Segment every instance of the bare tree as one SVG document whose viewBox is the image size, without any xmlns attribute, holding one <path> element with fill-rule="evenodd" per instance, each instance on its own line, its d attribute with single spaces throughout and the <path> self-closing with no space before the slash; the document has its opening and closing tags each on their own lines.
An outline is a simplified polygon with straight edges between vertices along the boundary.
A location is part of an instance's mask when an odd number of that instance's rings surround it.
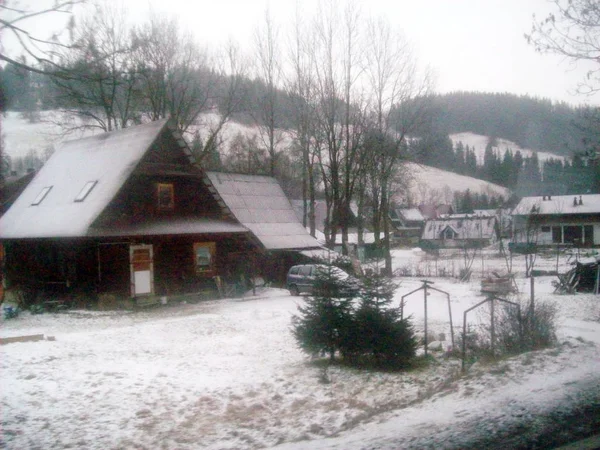
<svg viewBox="0 0 600 450">
<path fill-rule="evenodd" d="M 583 93 L 593 93 L 600 90 L 600 5 L 597 0 L 552 0 L 556 10 L 541 20 L 534 19 L 531 32 L 525 36 L 529 43 L 533 45 L 538 52 L 545 53 L 551 53 L 564 56 L 573 61 L 588 61 L 594 66 L 587 71 L 585 79 L 579 84 L 579 91 Z"/>
<path fill-rule="evenodd" d="M 84 3 L 84 0 L 72 0 L 56 1 L 50 6 L 34 7 L 15 1 L 5 0 L 0 3 L 0 11 L 2 15 L 0 19 L 0 35 L 11 35 L 16 41 L 21 53 L 19 57 L 12 56 L 5 45 L 0 45 L 0 60 L 11 64 L 27 71 L 43 74 L 48 74 L 59 69 L 65 76 L 69 76 L 64 69 L 53 57 L 53 50 L 58 46 L 68 49 L 68 45 L 60 42 L 59 31 L 48 37 L 43 37 L 28 29 L 28 25 L 36 18 L 43 16 L 54 18 L 64 16 L 68 18 L 68 29 L 72 29 L 73 23 L 72 13 L 75 6 Z"/>
<path fill-rule="evenodd" d="M 209 155 L 216 153 L 221 143 L 221 132 L 225 126 L 230 120 L 235 113 L 240 111 L 244 94 L 244 84 L 243 82 L 246 77 L 248 64 L 237 45 L 230 40 L 222 50 L 219 57 L 216 61 L 216 73 L 220 75 L 222 82 L 216 94 L 215 102 L 216 120 L 210 123 L 200 121 L 198 124 L 203 124 L 206 130 L 206 139 L 200 152 L 195 155 L 200 162 L 205 161 Z"/>
<path fill-rule="evenodd" d="M 141 93 L 146 102 L 145 107 L 145 114 L 152 120 L 169 117 L 173 120 L 179 130 L 184 134 L 195 122 L 201 113 L 209 110 L 213 107 L 214 93 L 216 89 L 216 75 L 207 51 L 199 47 L 191 33 L 182 31 L 177 19 L 153 14 L 147 22 L 134 29 L 134 38 L 136 45 L 136 63 L 141 81 Z"/>
<path fill-rule="evenodd" d="M 313 35 L 302 20 L 299 10 L 299 4 L 297 4 L 293 32 L 290 45 L 289 57 L 291 69 L 286 81 L 286 91 L 292 102 L 294 109 L 295 139 L 298 144 L 302 160 L 302 190 L 303 212 L 303 226 L 308 227 L 312 236 L 316 236 L 315 209 L 316 179 L 315 169 L 316 163 L 316 154 L 313 143 L 314 127 L 313 113 L 314 99 L 314 68 L 312 39 Z"/>
<path fill-rule="evenodd" d="M 365 54 L 365 71 L 369 85 L 372 126 L 378 136 L 368 150 L 371 157 L 370 171 L 371 199 L 374 209 L 374 227 L 377 239 L 379 230 L 383 229 L 383 246 L 387 272 L 391 274 L 391 267 L 389 212 L 392 199 L 391 195 L 393 182 L 406 156 L 406 138 L 422 121 L 427 113 L 427 101 L 432 85 L 429 73 L 419 74 L 416 61 L 409 44 L 402 34 L 391 29 L 389 23 L 380 18 L 370 20 L 367 25 L 367 40 L 368 44 Z"/>
<path fill-rule="evenodd" d="M 337 3 L 331 1 L 322 3 L 314 22 L 315 41 L 313 47 L 314 51 L 315 137 L 320 172 L 323 181 L 324 191 L 328 214 L 328 228 L 326 232 L 327 245 L 332 247 L 335 243 L 337 233 L 341 228 L 342 234 L 343 251 L 347 253 L 347 241 L 350 205 L 357 182 L 357 173 L 359 166 L 359 153 L 364 125 L 364 103 L 356 86 L 359 75 L 361 51 L 358 42 L 360 17 L 356 9 L 351 5 L 340 13 Z"/>
<path fill-rule="evenodd" d="M 277 123 L 276 119 L 277 113 L 280 79 L 281 81 L 281 61 L 279 45 L 279 29 L 273 22 L 269 9 L 266 9 L 264 17 L 264 24 L 255 31 L 255 46 L 257 59 L 257 76 L 265 83 L 266 93 L 259 100 L 260 117 L 258 119 L 260 134 L 269 156 L 269 172 L 271 176 L 275 176 L 278 150 L 278 145 L 283 139 L 282 133 L 277 128 Z"/>
<path fill-rule="evenodd" d="M 138 121 L 136 100 L 137 76 L 132 59 L 134 48 L 126 21 L 126 12 L 122 7 L 104 3 L 96 3 L 73 30 L 71 46 L 55 48 L 55 57 L 61 67 L 47 70 L 57 90 L 60 101 L 69 117 L 80 117 L 81 122 L 61 122 L 62 128 L 98 128 L 107 131 L 123 128 Z"/>
</svg>

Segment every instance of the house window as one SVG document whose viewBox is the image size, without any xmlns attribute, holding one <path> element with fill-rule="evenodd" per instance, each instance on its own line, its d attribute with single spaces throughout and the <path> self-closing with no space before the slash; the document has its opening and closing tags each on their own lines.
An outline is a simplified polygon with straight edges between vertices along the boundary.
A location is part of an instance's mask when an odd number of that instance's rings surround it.
<svg viewBox="0 0 600 450">
<path fill-rule="evenodd" d="M 541 229 L 541 231 L 545 233 L 549 233 L 551 231 L 551 227 L 549 226 L 542 226 Z"/>
<path fill-rule="evenodd" d="M 582 226 L 564 226 L 564 243 L 570 243 L 576 245 L 580 245 L 582 242 L 583 234 L 583 230 Z"/>
<path fill-rule="evenodd" d="M 83 202 L 88 195 L 90 193 L 97 183 L 97 179 L 93 181 L 88 181 L 80 192 L 77 196 L 74 201 L 77 202 Z"/>
<path fill-rule="evenodd" d="M 48 186 L 43 188 L 31 204 L 33 206 L 39 205 L 44 199 L 52 188 L 54 186 Z"/>
<path fill-rule="evenodd" d="M 214 242 L 203 242 L 201 243 L 194 243 L 194 249 L 195 267 L 196 273 L 201 274 L 205 274 L 214 272 L 214 260 L 216 245 Z"/>
<path fill-rule="evenodd" d="M 157 183 L 157 201 L 159 210 L 168 211 L 174 209 L 174 187 L 172 183 Z"/>
<path fill-rule="evenodd" d="M 444 233 L 444 239 L 453 239 L 455 238 L 455 234 L 453 230 L 449 229 L 446 229 Z"/>
<path fill-rule="evenodd" d="M 591 225 L 585 225 L 584 228 L 584 242 L 587 246 L 591 246 L 594 245 L 594 227 Z"/>
</svg>

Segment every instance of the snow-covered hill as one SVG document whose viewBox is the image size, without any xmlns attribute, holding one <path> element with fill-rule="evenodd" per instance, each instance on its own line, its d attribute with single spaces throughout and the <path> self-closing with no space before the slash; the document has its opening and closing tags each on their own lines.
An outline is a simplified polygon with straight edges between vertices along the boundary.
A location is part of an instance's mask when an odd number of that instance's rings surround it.
<svg viewBox="0 0 600 450">
<path fill-rule="evenodd" d="M 412 200 L 416 203 L 451 203 L 453 197 L 452 193 L 456 191 L 464 191 L 468 189 L 473 193 L 501 196 L 506 200 L 510 196 L 510 192 L 507 188 L 479 179 L 457 174 L 433 167 L 410 163 L 407 171 L 413 178 L 410 189 Z"/>
<path fill-rule="evenodd" d="M 26 156 L 29 152 L 36 152 L 41 158 L 48 148 L 56 147 L 62 142 L 94 133 L 94 131 L 79 132 L 66 135 L 62 134 L 60 127 L 51 122 L 61 113 L 54 111 L 43 111 L 41 115 L 42 121 L 34 123 L 30 122 L 19 113 L 15 112 L 9 112 L 2 116 L 1 131 L 4 137 L 7 154 L 14 158 Z M 473 192 L 500 195 L 508 198 L 508 190 L 500 186 L 485 181 L 422 165 L 410 164 L 407 172 L 411 175 L 411 196 L 414 202 L 451 202 L 453 191 L 462 191 L 469 189 Z M 260 144 L 260 133 L 258 128 L 231 121 L 226 124 L 221 132 L 222 148 L 225 152 L 234 138 L 240 134 L 246 137 L 256 136 Z M 217 124 L 218 118 L 214 113 L 202 115 L 198 129 L 201 135 L 205 135 L 206 131 Z M 284 150 L 289 147 L 291 140 L 291 134 L 287 131 L 281 129 L 279 143 L 280 149 Z M 481 146 L 482 156 L 487 141 Z M 471 139 L 467 145 L 475 145 Z M 462 133 L 454 136 L 466 135 L 469 133 Z M 464 138 L 463 143 L 468 143 Z"/>
<path fill-rule="evenodd" d="M 455 146 L 460 142 L 475 149 L 476 157 L 477 155 L 478 164 L 483 164 L 483 160 L 486 147 L 488 145 L 490 137 L 469 132 L 463 132 L 461 133 L 456 133 L 449 136 Z M 493 149 L 502 157 L 507 149 L 511 149 L 514 155 L 518 149 L 523 156 L 530 156 L 536 151 L 531 149 L 521 147 L 517 144 L 511 141 L 500 138 L 496 138 L 497 144 Z M 544 161 L 550 159 L 557 159 L 564 160 L 565 158 L 561 156 L 547 152 L 537 151 L 537 153 L 540 164 Z"/>
</svg>

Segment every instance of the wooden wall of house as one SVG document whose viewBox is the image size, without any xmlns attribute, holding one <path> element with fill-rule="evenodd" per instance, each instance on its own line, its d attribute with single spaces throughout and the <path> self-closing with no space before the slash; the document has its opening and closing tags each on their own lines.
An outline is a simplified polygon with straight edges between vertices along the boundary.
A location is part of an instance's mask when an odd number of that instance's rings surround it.
<svg viewBox="0 0 600 450">
<path fill-rule="evenodd" d="M 95 225 L 101 227 L 112 225 L 141 223 L 148 220 L 175 217 L 200 217 L 221 218 L 221 209 L 213 197 L 208 191 L 200 179 L 171 176 L 132 176 L 121 191 L 97 221 Z M 158 198 L 157 187 L 159 183 L 173 185 L 174 193 L 174 209 L 162 209 L 158 207 Z"/>
<path fill-rule="evenodd" d="M 7 241 L 5 245 L 6 251 L 5 273 L 8 286 L 27 286 L 48 294 L 66 294 L 74 291 L 95 292 L 97 281 L 97 256 L 95 243 L 83 240 L 71 239 L 55 240 L 45 239 L 38 240 Z"/>
</svg>

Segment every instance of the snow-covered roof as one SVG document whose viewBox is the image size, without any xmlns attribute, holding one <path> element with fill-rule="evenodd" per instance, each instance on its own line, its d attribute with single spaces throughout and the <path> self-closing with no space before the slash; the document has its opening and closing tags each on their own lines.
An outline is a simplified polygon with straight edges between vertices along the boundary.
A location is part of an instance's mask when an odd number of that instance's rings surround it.
<svg viewBox="0 0 600 450">
<path fill-rule="evenodd" d="M 239 224 L 228 221 L 204 218 L 186 218 L 163 218 L 156 220 L 146 221 L 130 225 L 116 227 L 100 228 L 92 228 L 87 235 L 100 237 L 119 236 L 149 236 L 172 235 L 197 234 L 234 233 L 248 233 L 247 228 Z"/>
<path fill-rule="evenodd" d="M 588 194 L 584 195 L 541 196 L 529 197 L 524 197 L 514 209 L 512 215 L 531 215 L 533 208 L 535 213 L 545 215 L 563 215 L 600 213 L 600 194 Z"/>
<path fill-rule="evenodd" d="M 418 208 L 396 208 L 396 213 L 399 217 L 404 219 L 406 221 L 421 221 L 421 222 L 425 220 L 424 216 L 421 213 Z"/>
<path fill-rule="evenodd" d="M 0 238 L 8 239 L 14 238 L 75 237 L 85 236 L 93 222 L 115 196 L 167 124 L 166 119 L 146 124 L 63 143 L 44 165 L 6 213 L 0 220 Z M 94 184 L 81 202 L 76 200 L 82 195 L 85 187 Z"/>
<path fill-rule="evenodd" d="M 273 177 L 212 172 L 206 172 L 213 187 L 237 220 L 251 231 L 268 250 L 285 249 L 296 249 L 320 247 L 319 243 L 305 230 L 297 218 L 293 208 L 277 181 Z"/>
<path fill-rule="evenodd" d="M 427 221 L 422 235 L 422 239 L 429 240 L 441 239 L 444 231 L 449 227 L 456 233 L 458 239 L 470 239 L 491 238 L 495 233 L 497 221 L 495 217 L 487 217 L 461 214 L 459 215 L 450 215 L 439 219 Z"/>
<path fill-rule="evenodd" d="M 473 214 L 477 216 L 484 216 L 489 217 L 496 216 L 497 214 L 497 210 L 493 209 L 475 209 L 474 211 L 473 209 Z"/>
</svg>

